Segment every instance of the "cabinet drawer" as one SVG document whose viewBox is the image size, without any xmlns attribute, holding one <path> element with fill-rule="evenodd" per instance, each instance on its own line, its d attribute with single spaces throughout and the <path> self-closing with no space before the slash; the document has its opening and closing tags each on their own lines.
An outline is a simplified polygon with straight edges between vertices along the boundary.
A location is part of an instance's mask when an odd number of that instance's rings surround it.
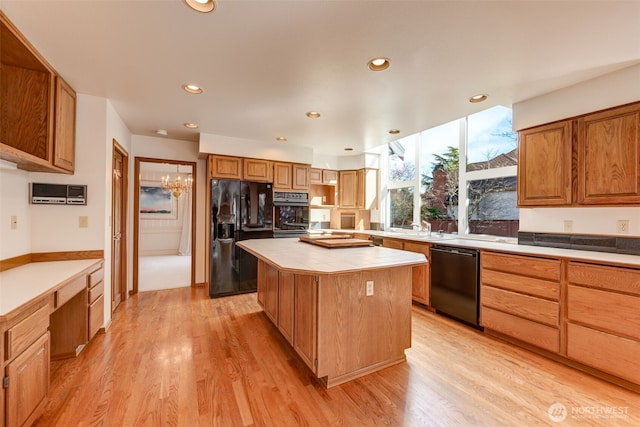
<svg viewBox="0 0 640 427">
<path fill-rule="evenodd" d="M 482 268 L 500 271 L 559 282 L 560 280 L 560 260 L 546 259 L 516 255 L 500 254 L 484 252 L 480 258 Z"/>
<path fill-rule="evenodd" d="M 482 305 L 537 322 L 546 324 L 550 326 L 557 327 L 559 323 L 559 303 L 513 292 L 486 286 L 482 286 L 481 291 L 481 301 Z"/>
<path fill-rule="evenodd" d="M 430 246 L 429 244 L 417 243 L 406 241 L 405 241 L 403 245 L 404 250 L 412 252 L 421 253 L 425 255 L 428 259 L 430 252 Z"/>
<path fill-rule="evenodd" d="M 572 359 L 636 383 L 640 385 L 640 364 L 637 363 L 640 352 L 640 342 L 599 331 L 589 328 L 569 323 L 567 337 L 567 356 Z"/>
<path fill-rule="evenodd" d="M 574 321 L 594 327 L 640 340 L 640 298 L 606 291 L 569 285 L 568 290 L 568 317 L 570 321 Z"/>
<path fill-rule="evenodd" d="M 481 312 L 482 326 L 536 346 L 555 353 L 559 353 L 559 329 L 551 327 L 492 309 L 487 307 L 482 307 Z"/>
<path fill-rule="evenodd" d="M 387 238 L 383 238 L 383 247 L 384 247 L 403 250 L 403 241 L 401 240 L 391 239 Z"/>
<path fill-rule="evenodd" d="M 85 276 L 80 276 L 55 292 L 54 303 L 54 308 L 56 309 L 63 305 L 73 297 L 86 288 L 86 282 Z"/>
<path fill-rule="evenodd" d="M 485 269 L 481 271 L 481 281 L 483 285 L 489 285 L 495 287 L 514 291 L 526 294 L 557 301 L 559 300 L 559 283 L 530 277 L 525 277 L 509 273 Z"/>
<path fill-rule="evenodd" d="M 104 282 L 102 281 L 95 286 L 88 291 L 88 300 L 89 304 L 92 304 L 99 296 L 103 295 L 104 291 Z"/>
<path fill-rule="evenodd" d="M 88 339 L 91 340 L 103 325 L 104 321 L 104 297 L 102 294 L 94 303 L 89 306 L 88 319 Z"/>
<path fill-rule="evenodd" d="M 6 360 L 10 360 L 21 353 L 47 331 L 49 327 L 49 305 L 42 307 L 6 331 Z"/>
<path fill-rule="evenodd" d="M 602 266 L 573 262 L 568 263 L 568 282 L 571 283 L 606 289 L 615 290 L 640 295 L 640 270 L 627 268 Z"/>
<path fill-rule="evenodd" d="M 103 281 L 104 277 L 104 268 L 101 268 L 89 274 L 87 284 L 88 288 L 92 288 L 98 284 L 99 283 Z"/>
</svg>

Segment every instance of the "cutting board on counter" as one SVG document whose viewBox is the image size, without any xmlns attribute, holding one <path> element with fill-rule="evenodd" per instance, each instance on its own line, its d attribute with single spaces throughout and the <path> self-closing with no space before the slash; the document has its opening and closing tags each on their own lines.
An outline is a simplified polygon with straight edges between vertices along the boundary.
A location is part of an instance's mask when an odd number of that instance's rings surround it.
<svg viewBox="0 0 640 427">
<path fill-rule="evenodd" d="M 300 241 L 328 248 L 340 248 L 359 247 L 372 246 L 372 242 L 369 240 L 351 238 L 347 236 L 300 236 Z"/>
</svg>

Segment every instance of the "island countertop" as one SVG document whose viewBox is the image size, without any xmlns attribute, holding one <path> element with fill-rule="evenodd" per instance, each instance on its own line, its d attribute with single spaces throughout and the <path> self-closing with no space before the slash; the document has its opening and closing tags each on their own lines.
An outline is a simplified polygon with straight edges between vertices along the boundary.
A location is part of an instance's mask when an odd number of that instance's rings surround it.
<svg viewBox="0 0 640 427">
<path fill-rule="evenodd" d="M 427 262 L 426 257 L 422 254 L 375 246 L 344 248 L 326 248 L 299 241 L 299 238 L 278 238 L 274 239 L 256 239 L 240 241 L 235 244 L 254 255 L 271 263 L 279 269 L 284 271 L 329 274 L 350 272 L 388 267 L 423 264 Z"/>
</svg>

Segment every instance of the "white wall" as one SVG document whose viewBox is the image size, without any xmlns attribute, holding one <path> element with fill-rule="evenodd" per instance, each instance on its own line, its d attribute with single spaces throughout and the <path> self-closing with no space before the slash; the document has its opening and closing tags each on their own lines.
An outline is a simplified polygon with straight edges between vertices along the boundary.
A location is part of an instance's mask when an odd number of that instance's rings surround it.
<svg viewBox="0 0 640 427">
<path fill-rule="evenodd" d="M 280 143 L 263 142 L 219 135 L 201 133 L 198 148 L 200 152 L 243 157 L 264 159 L 288 162 L 293 162 L 311 164 L 313 161 L 313 150 L 305 147 L 294 146 L 286 142 Z"/>
<path fill-rule="evenodd" d="M 31 249 L 31 214 L 29 202 L 29 173 L 16 168 L 14 164 L 0 160 L 0 259 L 6 259 L 30 253 Z M 11 216 L 17 216 L 17 229 L 11 230 Z"/>
<path fill-rule="evenodd" d="M 514 130 L 522 129 L 595 111 L 640 100 L 640 64 L 600 77 L 513 105 L 513 124 Z M 640 206 L 602 208 L 595 207 L 547 208 L 520 208 L 520 231 L 539 232 L 564 232 L 564 220 L 573 220 L 573 234 L 587 234 L 618 235 L 616 231 L 616 221 L 620 219 L 629 219 L 629 233 L 624 236 L 640 236 Z"/>
</svg>

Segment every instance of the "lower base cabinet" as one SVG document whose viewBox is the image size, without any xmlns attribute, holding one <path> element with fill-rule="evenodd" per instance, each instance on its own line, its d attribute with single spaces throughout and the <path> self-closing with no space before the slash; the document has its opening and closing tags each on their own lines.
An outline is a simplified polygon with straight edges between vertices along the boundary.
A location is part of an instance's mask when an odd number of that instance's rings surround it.
<svg viewBox="0 0 640 427">
<path fill-rule="evenodd" d="M 9 384 L 6 390 L 6 427 L 31 425 L 39 415 L 39 408 L 45 404 L 49 388 L 50 341 L 48 332 L 46 332 L 22 353 L 6 366 L 5 374 L 9 379 Z"/>
</svg>

